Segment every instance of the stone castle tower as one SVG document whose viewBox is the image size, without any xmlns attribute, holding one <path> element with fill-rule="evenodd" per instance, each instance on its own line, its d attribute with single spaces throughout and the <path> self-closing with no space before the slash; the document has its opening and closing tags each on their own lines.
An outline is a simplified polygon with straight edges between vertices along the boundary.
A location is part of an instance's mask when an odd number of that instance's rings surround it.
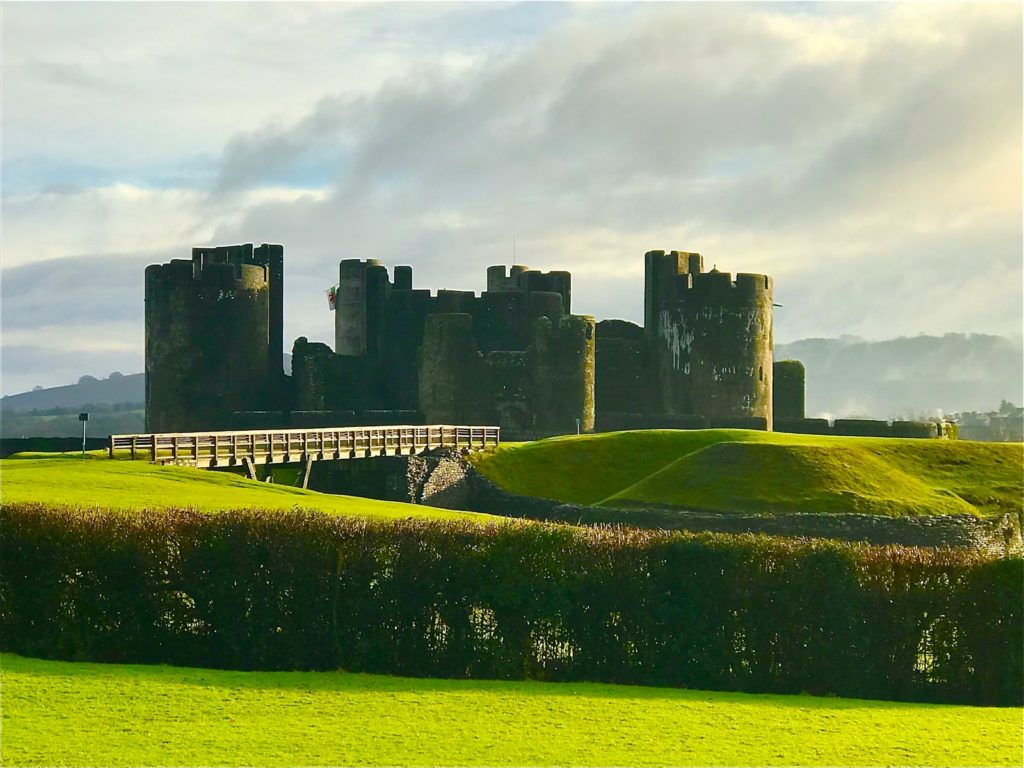
<svg viewBox="0 0 1024 768">
<path fill-rule="evenodd" d="M 701 414 L 708 417 L 753 417 L 766 419 L 769 430 L 772 422 L 773 282 L 768 275 L 740 273 L 735 278 L 716 269 L 704 273 L 702 256 L 696 253 L 652 251 L 645 254 L 645 336 L 654 349 L 658 386 L 654 394 L 654 407 L 664 413 Z"/>
<path fill-rule="evenodd" d="M 772 429 L 773 284 L 769 275 L 739 274 L 734 278 L 715 269 L 705 273 L 700 253 L 656 251 L 645 253 L 645 314 L 643 327 L 621 320 L 607 320 L 597 324 L 597 363 L 596 386 L 599 430 L 657 427 L 737 426 Z"/>
<path fill-rule="evenodd" d="M 285 390 L 282 363 L 283 321 L 283 248 L 279 245 L 245 245 L 193 249 L 192 260 L 176 259 L 162 265 L 150 265 L 145 271 L 145 368 L 146 430 L 151 431 L 184 431 L 228 428 L 233 411 L 265 409 L 280 401 Z"/>
</svg>

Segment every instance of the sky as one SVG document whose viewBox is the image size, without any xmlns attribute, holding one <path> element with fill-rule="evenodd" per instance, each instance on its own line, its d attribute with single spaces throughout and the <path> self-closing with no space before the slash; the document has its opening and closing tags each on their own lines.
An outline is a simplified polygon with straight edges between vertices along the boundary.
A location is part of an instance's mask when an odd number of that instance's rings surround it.
<svg viewBox="0 0 1024 768">
<path fill-rule="evenodd" d="M 643 253 L 655 249 L 699 251 L 723 272 L 766 272 L 776 279 L 776 342 L 849 334 L 874 339 L 952 332 L 1020 334 L 1022 323 L 1022 15 L 1021 4 L 665 3 L 2 3 L 2 215 L 0 280 L 3 394 L 143 369 L 143 272 L 146 265 L 189 256 L 192 246 L 274 242 L 285 246 L 285 345 L 301 335 L 333 344 L 332 318 L 325 296 L 343 258 L 378 258 L 388 265 L 411 264 L 416 287 L 483 290 L 487 265 L 513 262 L 573 272 L 573 311 L 643 322 Z"/>
</svg>

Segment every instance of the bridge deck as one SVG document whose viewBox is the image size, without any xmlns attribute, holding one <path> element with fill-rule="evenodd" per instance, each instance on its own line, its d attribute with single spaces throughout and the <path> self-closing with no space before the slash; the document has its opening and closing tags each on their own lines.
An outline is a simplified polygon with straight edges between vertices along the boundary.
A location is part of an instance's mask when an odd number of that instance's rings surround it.
<svg viewBox="0 0 1024 768">
<path fill-rule="evenodd" d="M 303 463 L 315 461 L 419 454 L 432 449 L 445 447 L 478 449 L 499 445 L 500 428 L 491 426 L 428 425 L 416 426 L 341 427 L 324 429 L 256 430 L 185 433 L 160 433 L 110 436 L 109 454 L 112 459 L 117 451 L 130 451 L 132 458 L 146 454 L 152 462 L 177 464 L 206 468 L 264 464 Z"/>
</svg>

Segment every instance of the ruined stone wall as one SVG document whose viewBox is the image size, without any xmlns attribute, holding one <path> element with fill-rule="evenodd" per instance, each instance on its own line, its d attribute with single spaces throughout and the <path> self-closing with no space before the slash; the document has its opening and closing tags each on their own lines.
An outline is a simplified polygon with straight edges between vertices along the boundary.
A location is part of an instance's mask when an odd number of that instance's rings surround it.
<svg viewBox="0 0 1024 768">
<path fill-rule="evenodd" d="M 309 342 L 302 336 L 293 345 L 292 360 L 292 378 L 294 408 L 300 410 L 363 411 L 385 408 L 379 384 L 379 359 L 334 354 L 326 344 Z"/>
<path fill-rule="evenodd" d="M 184 431 L 226 428 L 233 411 L 265 408 L 282 396 L 281 350 L 272 345 L 280 340 L 281 317 L 271 314 L 280 310 L 280 297 L 271 290 L 275 272 L 280 270 L 280 246 L 263 246 L 255 252 L 250 245 L 193 249 L 193 260 L 172 260 L 169 264 L 148 266 L 145 277 L 146 430 L 151 431 Z"/>
<path fill-rule="evenodd" d="M 937 422 L 896 420 L 889 422 L 882 420 L 856 419 L 837 419 L 831 424 L 826 418 L 777 418 L 775 422 L 775 431 L 800 434 L 816 434 L 827 435 L 925 439 L 948 438 L 948 434 L 941 429 L 942 425 Z"/>
<path fill-rule="evenodd" d="M 654 375 L 651 364 L 650 349 L 646 341 L 643 328 L 635 324 L 620 320 L 604 320 L 595 325 L 595 408 L 596 418 L 599 422 L 603 414 L 620 413 L 649 413 L 653 411 Z"/>
<path fill-rule="evenodd" d="M 488 376 L 486 385 L 490 402 L 489 415 L 494 419 L 491 423 L 501 427 L 503 435 L 520 435 L 532 432 L 534 419 L 532 405 L 530 399 L 530 385 L 528 352 L 514 351 L 493 351 L 484 355 Z"/>
</svg>

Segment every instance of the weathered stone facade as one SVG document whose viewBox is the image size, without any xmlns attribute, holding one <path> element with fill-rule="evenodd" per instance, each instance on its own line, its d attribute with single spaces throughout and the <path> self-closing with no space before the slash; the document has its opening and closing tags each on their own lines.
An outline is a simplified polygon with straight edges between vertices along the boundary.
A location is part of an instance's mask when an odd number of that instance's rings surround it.
<svg viewBox="0 0 1024 768">
<path fill-rule="evenodd" d="M 412 411 L 427 423 L 497 424 L 512 438 L 572 432 L 578 418 L 581 431 L 593 430 L 594 318 L 568 315 L 571 298 L 571 278 L 568 272 L 543 273 L 521 266 L 488 268 L 487 290 L 478 296 L 472 292 L 414 289 L 410 267 L 395 267 L 393 279 L 385 266 L 375 261 L 344 260 L 340 265 L 335 308 L 336 350 L 299 338 L 293 350 L 293 383 L 296 408 L 337 412 Z"/>
<path fill-rule="evenodd" d="M 496 424 L 509 440 L 600 429 L 703 425 L 770 429 L 772 420 L 772 281 L 768 276 L 704 272 L 700 254 L 656 251 L 646 253 L 645 326 L 618 320 L 595 321 L 591 316 L 571 314 L 571 275 L 565 271 L 540 272 L 521 265 L 489 267 L 485 292 L 414 289 L 411 266 L 388 268 L 376 260 L 342 260 L 335 300 L 335 348 L 301 338 L 294 343 L 291 379 L 281 373 L 283 254 L 281 246 L 194 248 L 193 259 L 147 268 L 147 429 L 164 431 L 366 423 L 370 413 L 383 422 Z"/>
</svg>

